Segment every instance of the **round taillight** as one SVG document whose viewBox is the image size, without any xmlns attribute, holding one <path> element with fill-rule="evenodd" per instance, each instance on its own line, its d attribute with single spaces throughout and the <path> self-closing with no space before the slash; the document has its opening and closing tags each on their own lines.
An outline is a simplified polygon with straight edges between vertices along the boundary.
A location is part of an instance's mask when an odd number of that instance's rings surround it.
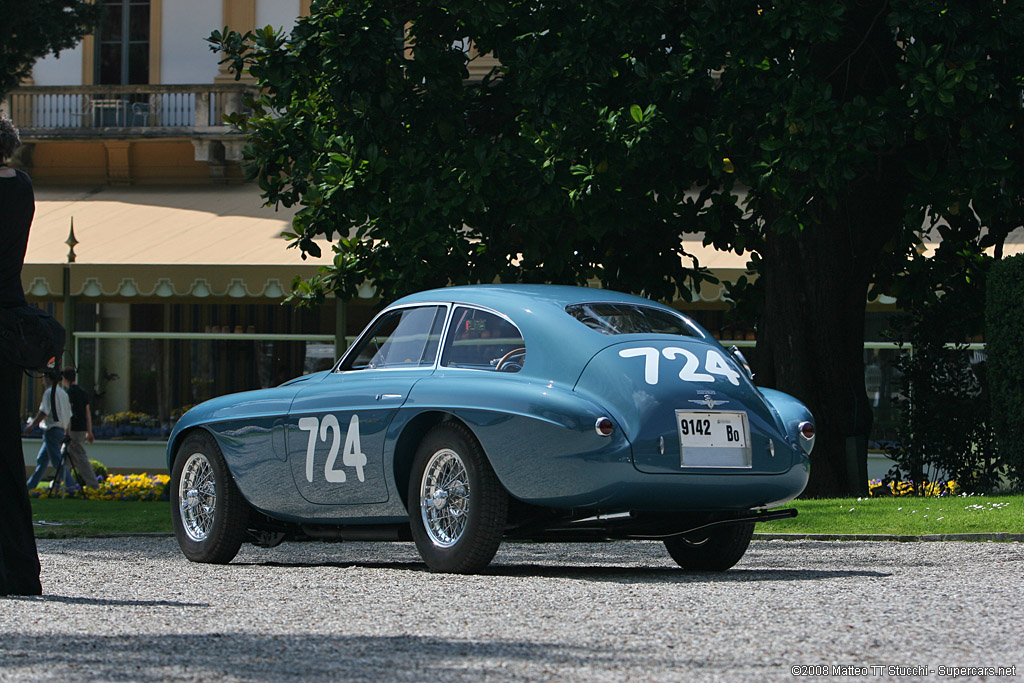
<svg viewBox="0 0 1024 683">
<path fill-rule="evenodd" d="M 608 417 L 599 417 L 595 424 L 595 431 L 600 436 L 606 437 L 611 435 L 614 429 L 614 424 Z"/>
<path fill-rule="evenodd" d="M 804 438 L 809 440 L 814 438 L 815 434 L 815 427 L 811 422 L 805 421 L 799 424 L 798 427 L 800 433 Z"/>
</svg>

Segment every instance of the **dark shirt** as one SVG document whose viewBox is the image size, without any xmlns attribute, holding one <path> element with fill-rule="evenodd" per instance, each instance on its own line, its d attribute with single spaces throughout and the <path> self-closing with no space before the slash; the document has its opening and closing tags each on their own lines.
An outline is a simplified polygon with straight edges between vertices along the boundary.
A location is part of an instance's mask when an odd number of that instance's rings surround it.
<svg viewBox="0 0 1024 683">
<path fill-rule="evenodd" d="M 6 307 L 27 305 L 21 280 L 21 273 L 27 247 L 29 232 L 34 213 L 34 193 L 29 175 L 17 169 L 15 177 L 0 177 L 0 245 L 4 245 L 0 249 L 0 306 Z"/>
<path fill-rule="evenodd" d="M 67 391 L 70 401 L 72 414 L 70 424 L 70 431 L 87 431 L 87 422 L 86 413 L 88 409 L 89 398 L 87 392 L 77 384 L 72 384 Z"/>
</svg>

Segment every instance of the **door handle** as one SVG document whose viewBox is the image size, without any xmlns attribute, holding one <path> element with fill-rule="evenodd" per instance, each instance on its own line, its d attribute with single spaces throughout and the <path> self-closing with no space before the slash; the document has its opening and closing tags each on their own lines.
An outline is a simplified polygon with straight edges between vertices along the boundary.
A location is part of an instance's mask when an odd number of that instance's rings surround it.
<svg viewBox="0 0 1024 683">
<path fill-rule="evenodd" d="M 391 400 L 404 398 L 402 394 L 388 393 L 383 394 L 377 394 L 376 399 L 377 401 L 384 400 Z"/>
</svg>

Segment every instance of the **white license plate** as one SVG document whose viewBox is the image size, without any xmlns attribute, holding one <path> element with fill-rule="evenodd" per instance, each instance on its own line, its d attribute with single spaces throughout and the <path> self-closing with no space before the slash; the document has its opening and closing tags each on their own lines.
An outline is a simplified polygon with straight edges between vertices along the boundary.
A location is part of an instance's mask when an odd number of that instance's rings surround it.
<svg viewBox="0 0 1024 683">
<path fill-rule="evenodd" d="M 676 413 L 680 442 L 683 448 L 746 448 L 748 437 L 747 415 L 743 412 L 706 412 L 677 410 Z"/>
</svg>

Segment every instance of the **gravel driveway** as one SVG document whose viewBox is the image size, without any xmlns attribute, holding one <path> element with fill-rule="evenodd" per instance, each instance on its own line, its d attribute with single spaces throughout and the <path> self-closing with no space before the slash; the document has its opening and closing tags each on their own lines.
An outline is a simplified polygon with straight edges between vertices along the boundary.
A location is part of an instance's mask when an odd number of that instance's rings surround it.
<svg viewBox="0 0 1024 683">
<path fill-rule="evenodd" d="M 832 665 L 869 667 L 846 680 L 894 678 L 922 665 L 933 680 L 943 678 L 939 666 L 1016 667 L 1016 676 L 1023 676 L 1024 543 L 906 543 L 755 540 L 740 565 L 721 575 L 686 574 L 672 563 L 659 543 L 645 542 L 574 545 L 504 544 L 485 575 L 466 577 L 427 573 L 411 544 L 288 544 L 269 550 L 246 546 L 230 566 L 197 565 L 184 560 L 172 538 L 40 540 L 45 596 L 0 599 L 0 680 L 212 680 L 251 681 L 328 680 L 391 681 L 514 679 L 574 681 L 793 680 L 793 666 L 808 666 L 797 673 L 843 673 Z"/>
</svg>

